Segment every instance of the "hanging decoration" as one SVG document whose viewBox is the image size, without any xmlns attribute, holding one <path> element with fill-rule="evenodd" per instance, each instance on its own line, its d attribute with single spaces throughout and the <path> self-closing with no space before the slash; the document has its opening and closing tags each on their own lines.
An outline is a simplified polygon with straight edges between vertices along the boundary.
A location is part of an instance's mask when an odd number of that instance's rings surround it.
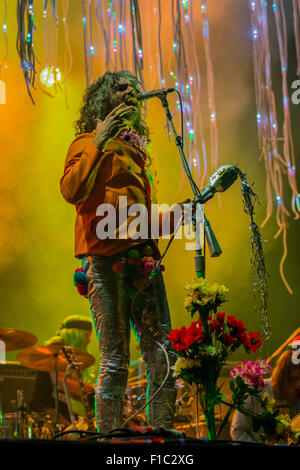
<svg viewBox="0 0 300 470">
<path fill-rule="evenodd" d="M 287 232 L 288 224 L 287 219 L 290 213 L 287 207 L 286 196 L 283 189 L 286 181 L 292 191 L 291 208 L 295 219 L 299 218 L 300 204 L 296 181 L 296 171 L 293 141 L 292 137 L 287 78 L 287 66 L 288 68 L 286 22 L 283 1 L 273 0 L 272 7 L 275 19 L 281 66 L 283 106 L 283 118 L 282 137 L 280 134 L 278 126 L 276 106 L 271 74 L 271 57 L 269 41 L 267 2 L 263 0 L 251 0 L 250 4 L 253 44 L 254 66 L 257 114 L 258 137 L 266 172 L 267 208 L 266 217 L 262 224 L 263 227 L 271 217 L 275 208 L 278 230 L 274 238 L 282 234 L 283 244 L 283 253 L 280 263 L 280 273 L 287 290 L 292 294 L 293 292 L 285 276 L 283 267 L 287 256 Z"/>
<path fill-rule="evenodd" d="M 300 23 L 300 0 L 293 0 L 293 8 L 294 24 L 294 28 L 295 42 L 297 58 L 297 74 L 300 78 Z"/>
<path fill-rule="evenodd" d="M 0 104 L 6 104 L 6 85 L 4 79 L 4 73 L 7 68 L 7 65 L 6 61 L 8 56 L 8 49 L 7 28 L 7 0 L 4 0 L 4 19 L 2 28 L 4 37 L 5 45 L 5 51 L 4 56 L 0 64 Z"/>
<path fill-rule="evenodd" d="M 66 84 L 67 80 L 71 73 L 73 60 L 69 36 L 69 30 L 67 18 L 68 14 L 69 4 L 69 0 L 63 0 L 63 16 L 62 20 L 63 24 L 63 29 L 65 46 L 64 57 L 63 84 L 64 88 L 65 102 L 68 110 L 68 101 Z"/>
<path fill-rule="evenodd" d="M 86 84 L 89 85 L 106 70 L 130 70 L 138 77 L 142 90 L 173 86 L 180 93 L 182 101 L 169 98 L 175 125 L 182 123 L 182 137 L 192 176 L 199 187 L 204 187 L 208 172 L 214 172 L 218 167 L 218 143 L 217 112 L 214 93 L 214 72 L 211 54 L 208 0 L 195 1 L 191 0 L 153 0 L 146 2 L 135 0 L 81 0 L 83 45 Z M 284 0 L 249 0 L 252 32 L 257 113 L 258 139 L 266 171 L 267 211 L 263 227 L 275 212 L 278 229 L 275 238 L 282 236 L 283 244 L 283 253 L 280 263 L 280 271 L 284 284 L 291 294 L 292 290 L 284 274 L 284 265 L 287 255 L 287 236 L 288 218 L 291 214 L 299 219 L 300 199 L 296 183 L 296 169 L 291 127 L 287 78 L 287 39 Z M 62 10 L 62 23 L 65 41 L 64 61 L 58 61 L 58 28 L 60 21 L 55 0 L 43 0 L 44 34 L 44 63 L 39 72 L 40 86 L 45 93 L 52 97 L 64 87 L 66 103 L 66 80 L 72 70 L 72 59 L 67 20 L 69 0 L 61 0 Z M 18 50 L 29 95 L 34 103 L 31 93 L 36 73 L 33 46 L 33 0 L 17 0 L 18 29 Z M 274 91 L 272 85 L 267 6 L 273 11 L 281 63 L 283 106 L 283 123 L 281 132 L 278 125 Z M 298 66 L 297 72 L 300 77 L 300 41 L 299 24 L 300 0 L 292 0 L 295 38 Z M 173 197 L 178 198 L 187 180 L 183 168 L 177 194 Z M 202 39 L 203 71 L 199 58 L 199 33 Z M 286 182 L 292 191 L 290 208 L 285 190 Z M 166 130 L 170 139 L 172 135 L 167 121 Z M 165 35 L 166 28 L 171 28 L 171 34 Z M 202 82 L 207 82 L 207 90 L 203 89 Z M 183 112 L 182 122 L 180 115 L 181 105 Z M 145 117 L 147 110 L 144 102 Z M 3 29 L 5 35 L 6 20 Z"/>
<path fill-rule="evenodd" d="M 43 18 L 44 24 L 44 67 L 41 72 L 39 77 L 40 79 L 40 87 L 43 92 L 49 96 L 53 97 L 60 91 L 62 91 L 62 74 L 58 64 L 57 52 L 58 50 L 58 28 L 59 20 L 56 8 L 55 0 L 51 0 L 51 11 L 48 13 L 48 1 L 46 0 L 44 2 Z"/>
<path fill-rule="evenodd" d="M 34 23 L 33 0 L 17 0 L 17 21 L 18 25 L 17 42 L 17 50 L 19 55 L 28 93 L 33 104 L 35 104 L 31 92 L 31 87 L 34 88 L 36 71 L 35 66 L 35 56 L 33 48 L 33 32 L 35 29 Z"/>
</svg>

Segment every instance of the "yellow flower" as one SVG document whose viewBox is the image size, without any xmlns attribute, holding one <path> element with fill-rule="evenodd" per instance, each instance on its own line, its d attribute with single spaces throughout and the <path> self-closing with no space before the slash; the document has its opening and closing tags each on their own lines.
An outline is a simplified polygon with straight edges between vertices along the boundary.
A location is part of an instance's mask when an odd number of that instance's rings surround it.
<svg viewBox="0 0 300 470">
<path fill-rule="evenodd" d="M 287 415 L 281 415 L 278 417 L 279 421 L 276 426 L 276 432 L 279 436 L 280 435 L 290 429 L 290 417 Z"/>
<path fill-rule="evenodd" d="M 209 293 L 205 295 L 202 298 L 202 304 L 205 305 L 208 303 L 212 303 L 215 302 L 216 298 L 216 294 L 214 293 Z"/>
<path fill-rule="evenodd" d="M 177 377 L 182 371 L 182 369 L 187 369 L 196 366 L 200 367 L 202 365 L 201 364 L 200 360 L 196 360 L 184 358 L 180 357 L 176 362 L 174 366 L 172 367 L 174 371 L 173 376 L 173 377 Z"/>
<path fill-rule="evenodd" d="M 229 291 L 230 290 L 223 285 L 218 285 L 217 293 L 220 299 L 221 300 L 225 300 L 225 298 L 227 294 Z"/>
<path fill-rule="evenodd" d="M 184 307 L 187 308 L 191 306 L 193 302 L 193 300 L 191 296 L 187 296 L 186 298 L 185 296 L 184 303 Z"/>
<path fill-rule="evenodd" d="M 195 279 L 192 283 L 186 285 L 185 288 L 190 291 L 188 295 L 193 300 L 187 299 L 185 301 L 185 306 L 188 307 L 193 303 L 204 306 L 210 303 L 215 303 L 217 296 L 220 301 L 224 301 L 227 294 L 229 290 L 223 285 L 220 285 L 216 283 L 209 285 L 208 281 L 204 277 L 199 279 Z"/>
<path fill-rule="evenodd" d="M 270 396 L 266 391 L 263 396 L 263 399 L 268 398 L 268 400 L 266 404 L 266 409 L 271 413 L 272 413 L 275 405 L 275 399 L 270 397 Z"/>
</svg>

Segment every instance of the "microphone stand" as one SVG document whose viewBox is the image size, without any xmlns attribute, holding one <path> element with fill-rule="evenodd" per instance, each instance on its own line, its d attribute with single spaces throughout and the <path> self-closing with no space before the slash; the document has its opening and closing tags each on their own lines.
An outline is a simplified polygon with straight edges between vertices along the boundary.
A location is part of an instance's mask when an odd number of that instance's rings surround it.
<svg viewBox="0 0 300 470">
<path fill-rule="evenodd" d="M 166 97 L 168 92 L 164 92 L 164 96 L 159 96 L 163 107 L 165 108 L 166 115 L 175 137 L 175 142 L 181 156 L 181 160 L 183 168 L 188 177 L 194 196 L 193 205 L 195 211 L 192 217 L 193 229 L 195 233 L 196 242 L 195 249 L 195 269 L 198 278 L 205 277 L 205 241 L 207 241 L 211 258 L 212 257 L 216 257 L 221 255 L 222 251 L 208 220 L 207 219 L 204 212 L 204 202 L 201 196 L 198 188 L 194 182 L 193 178 L 184 153 L 182 136 L 178 136 L 174 125 L 172 116 L 170 112 L 168 102 Z M 204 224 L 203 239 L 203 245 L 201 245 L 200 236 L 200 225 L 197 220 L 197 209 L 202 214 L 203 224 Z"/>
</svg>

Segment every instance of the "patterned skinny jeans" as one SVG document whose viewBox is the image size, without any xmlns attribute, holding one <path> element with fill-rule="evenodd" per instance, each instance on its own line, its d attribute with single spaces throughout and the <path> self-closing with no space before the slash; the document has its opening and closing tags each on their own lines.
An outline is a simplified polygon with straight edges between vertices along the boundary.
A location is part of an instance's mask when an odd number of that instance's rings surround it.
<svg viewBox="0 0 300 470">
<path fill-rule="evenodd" d="M 163 277 L 160 273 L 147 283 L 147 287 L 132 301 L 128 296 L 128 282 L 121 275 L 114 272 L 111 266 L 119 259 L 118 255 L 109 256 L 91 255 L 86 257 L 88 286 L 88 295 L 97 336 L 99 341 L 100 357 L 100 369 L 95 390 L 96 412 L 96 421 L 99 432 L 106 433 L 121 426 L 123 417 L 123 406 L 124 392 L 126 387 L 130 357 L 130 328 L 133 329 L 139 341 L 142 355 L 146 365 L 147 387 L 146 399 L 150 398 L 161 384 L 167 373 L 167 361 L 164 353 L 157 343 L 162 344 L 167 351 L 171 368 L 175 362 L 175 355 L 171 348 L 167 337 L 171 329 L 168 304 Z M 161 426 L 165 428 L 172 428 L 176 396 L 175 381 L 170 370 L 166 383 L 154 399 L 150 403 L 147 410 L 148 423 L 153 426 Z"/>
</svg>

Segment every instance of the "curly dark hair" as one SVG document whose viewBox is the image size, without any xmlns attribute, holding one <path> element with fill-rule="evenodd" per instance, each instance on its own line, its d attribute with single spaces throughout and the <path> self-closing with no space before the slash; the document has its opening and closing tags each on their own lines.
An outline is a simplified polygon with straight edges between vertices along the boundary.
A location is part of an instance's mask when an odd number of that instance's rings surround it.
<svg viewBox="0 0 300 470">
<path fill-rule="evenodd" d="M 138 92 L 140 84 L 137 78 L 129 71 L 122 70 L 117 72 L 107 72 L 90 85 L 86 90 L 83 100 L 83 105 L 80 110 L 80 115 L 79 119 L 75 121 L 74 125 L 75 129 L 75 135 L 78 136 L 79 134 L 91 132 L 96 128 L 94 120 L 97 118 L 103 120 L 111 112 L 114 107 L 111 98 L 111 92 L 115 91 L 120 79 L 128 79 L 133 86 Z M 140 134 L 146 137 L 150 141 L 150 132 L 142 117 L 135 122 L 135 130 Z"/>
</svg>

